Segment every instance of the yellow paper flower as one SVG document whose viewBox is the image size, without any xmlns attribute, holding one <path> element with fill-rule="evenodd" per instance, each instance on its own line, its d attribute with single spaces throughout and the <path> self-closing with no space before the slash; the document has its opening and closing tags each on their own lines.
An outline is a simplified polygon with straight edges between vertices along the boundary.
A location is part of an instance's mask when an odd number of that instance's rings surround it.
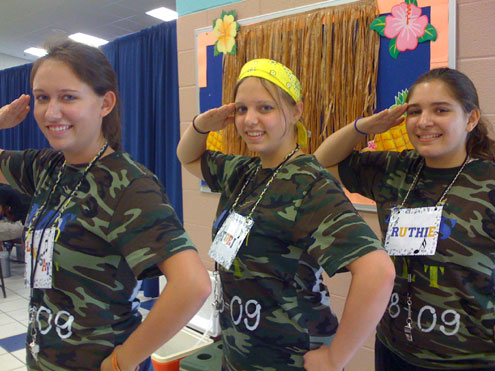
<svg viewBox="0 0 495 371">
<path fill-rule="evenodd" d="M 217 39 L 215 46 L 214 54 L 215 56 L 221 53 L 236 54 L 236 46 L 235 39 L 239 26 L 235 20 L 235 10 L 228 13 L 222 11 L 221 17 L 215 20 L 213 24 L 213 32 Z"/>
</svg>

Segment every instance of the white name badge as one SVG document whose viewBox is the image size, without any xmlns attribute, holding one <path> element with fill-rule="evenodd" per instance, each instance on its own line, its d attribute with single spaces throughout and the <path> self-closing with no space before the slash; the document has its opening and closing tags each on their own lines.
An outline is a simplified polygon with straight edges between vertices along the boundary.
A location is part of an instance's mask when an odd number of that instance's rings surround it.
<svg viewBox="0 0 495 371">
<path fill-rule="evenodd" d="M 54 242 L 57 231 L 56 227 L 53 227 L 46 229 L 40 245 L 40 241 L 42 230 L 35 230 L 33 234 L 34 243 L 32 243 L 30 235 L 26 240 L 25 245 L 25 260 L 26 264 L 25 277 L 25 281 L 26 287 L 31 287 L 32 269 L 35 270 L 33 288 L 37 288 L 48 289 L 52 288 L 52 276 L 53 256 Z M 33 268 L 33 258 L 36 265 L 34 268 Z M 34 245 L 34 252 L 30 251 Z"/>
<path fill-rule="evenodd" d="M 384 246 L 390 256 L 434 255 L 436 250 L 443 206 L 434 206 L 436 207 L 416 208 L 393 208 L 388 227 Z"/>
<path fill-rule="evenodd" d="M 208 253 L 210 257 L 225 268 L 229 269 L 236 256 L 239 249 L 254 223 L 254 221 L 234 212 L 231 212 L 216 235 Z"/>
</svg>

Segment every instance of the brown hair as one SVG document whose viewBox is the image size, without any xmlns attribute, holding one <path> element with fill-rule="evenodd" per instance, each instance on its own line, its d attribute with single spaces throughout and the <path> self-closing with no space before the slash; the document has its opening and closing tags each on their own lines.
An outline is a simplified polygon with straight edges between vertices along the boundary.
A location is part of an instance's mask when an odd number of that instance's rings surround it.
<svg viewBox="0 0 495 371">
<path fill-rule="evenodd" d="M 423 74 L 410 87 L 407 100 L 411 97 L 416 86 L 423 83 L 435 80 L 442 81 L 448 88 L 453 98 L 459 102 L 463 108 L 464 112 L 468 114 L 475 109 L 480 111 L 478 95 L 475 87 L 472 81 L 464 74 L 454 69 L 444 67 L 434 69 Z M 488 137 L 488 122 L 485 118 L 481 116 L 476 126 L 468 135 L 466 146 L 467 153 L 474 158 L 486 159 L 491 161 L 495 161 L 495 142 Z"/>
<path fill-rule="evenodd" d="M 115 92 L 116 98 L 116 103 L 112 111 L 102 119 L 102 132 L 110 147 L 117 151 L 122 150 L 121 141 L 121 130 L 120 109 L 121 103 L 116 74 L 105 55 L 99 49 L 70 40 L 64 40 L 48 47 L 48 53 L 34 62 L 30 78 L 30 83 L 32 88 L 34 78 L 40 66 L 47 60 L 52 59 L 66 63 L 70 67 L 80 80 L 89 85 L 98 96 L 103 96 L 109 91 Z"/>
</svg>

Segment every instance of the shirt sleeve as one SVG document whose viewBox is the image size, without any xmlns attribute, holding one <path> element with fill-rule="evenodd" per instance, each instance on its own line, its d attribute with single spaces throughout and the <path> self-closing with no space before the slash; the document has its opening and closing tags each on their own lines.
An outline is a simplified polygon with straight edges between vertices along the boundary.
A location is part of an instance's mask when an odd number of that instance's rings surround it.
<svg viewBox="0 0 495 371">
<path fill-rule="evenodd" d="M 340 186 L 330 177 L 322 177 L 316 181 L 304 198 L 297 215 L 297 244 L 307 250 L 308 254 L 314 258 L 318 263 L 331 276 L 356 259 L 368 253 L 382 248 L 381 242 L 367 224 L 361 217 L 347 198 Z"/>
<path fill-rule="evenodd" d="M 56 173 L 63 162 L 63 156 L 51 150 L 30 150 L 21 151 L 3 151 L 0 155 L 0 165 L 2 173 L 12 187 L 17 190 L 30 196 L 34 195 L 37 187 L 45 181 L 47 177 L 51 177 Z"/>
<path fill-rule="evenodd" d="M 249 171 L 258 165 L 259 159 L 245 156 L 226 155 L 220 152 L 214 151 L 205 151 L 201 159 L 202 174 L 207 184 L 213 192 L 218 192 L 230 195 L 238 184 L 240 179 L 244 178 Z"/>
<path fill-rule="evenodd" d="M 352 193 L 358 193 L 375 201 L 381 187 L 381 183 L 388 171 L 388 169 L 396 160 L 399 153 L 386 151 L 368 151 L 362 152 L 354 151 L 347 158 L 338 165 L 339 175 L 344 186 Z"/>
<path fill-rule="evenodd" d="M 169 201 L 164 189 L 160 182 L 153 177 L 145 176 L 133 180 L 120 196 L 109 226 L 109 241 L 119 249 L 138 279 L 149 278 L 162 275 L 156 264 L 182 251 L 195 248 L 190 238 L 184 229 Z"/>
</svg>

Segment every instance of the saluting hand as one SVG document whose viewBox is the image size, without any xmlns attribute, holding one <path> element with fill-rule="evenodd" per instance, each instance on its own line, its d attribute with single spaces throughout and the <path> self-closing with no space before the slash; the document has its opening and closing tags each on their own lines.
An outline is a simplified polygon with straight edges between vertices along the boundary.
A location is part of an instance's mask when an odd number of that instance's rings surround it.
<svg viewBox="0 0 495 371">
<path fill-rule="evenodd" d="M 386 131 L 395 126 L 399 125 L 404 119 L 403 115 L 407 109 L 407 104 L 403 104 L 405 105 L 400 105 L 391 109 L 386 109 L 374 114 L 374 115 L 360 119 L 357 124 L 358 128 L 362 131 L 368 134 L 378 134 Z"/>
<path fill-rule="evenodd" d="M 211 109 L 197 116 L 194 121 L 196 128 L 202 131 L 218 131 L 223 129 L 230 124 L 234 123 L 235 103 L 229 103 L 231 104 L 226 104 L 218 108 Z"/>
<path fill-rule="evenodd" d="M 15 127 L 25 119 L 30 109 L 29 105 L 30 99 L 29 95 L 24 94 L 10 103 L 0 108 L 0 129 L 5 129 Z"/>
</svg>

